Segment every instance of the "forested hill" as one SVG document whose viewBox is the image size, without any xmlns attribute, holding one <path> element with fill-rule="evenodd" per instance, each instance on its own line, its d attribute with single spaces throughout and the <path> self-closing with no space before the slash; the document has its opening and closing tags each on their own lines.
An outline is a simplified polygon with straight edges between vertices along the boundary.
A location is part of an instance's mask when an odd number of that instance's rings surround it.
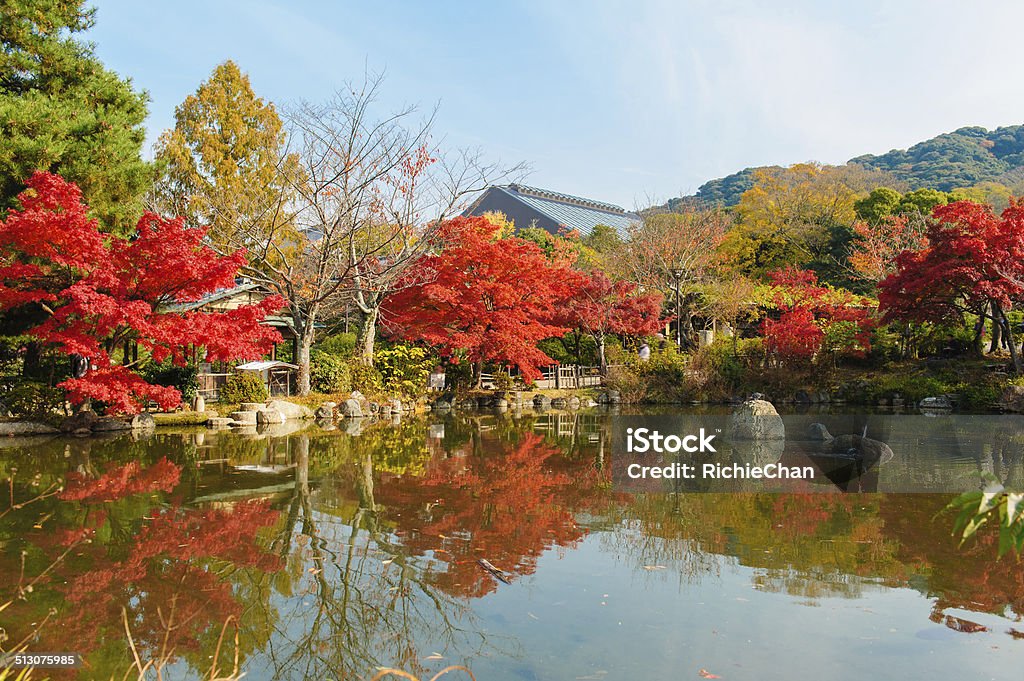
<svg viewBox="0 0 1024 681">
<path fill-rule="evenodd" d="M 906 185 L 906 189 L 929 188 L 946 191 L 973 186 L 983 182 L 996 182 L 1020 190 L 1024 177 L 1024 125 L 1002 127 L 991 132 L 981 127 L 966 127 L 923 141 L 905 150 L 893 150 L 881 155 L 867 154 L 850 159 L 847 164 L 857 164 L 866 168 L 890 173 L 895 183 Z M 747 168 L 731 175 L 707 182 L 698 189 L 695 197 L 701 200 L 729 205 L 737 204 L 741 194 L 752 186 L 754 168 Z"/>
</svg>

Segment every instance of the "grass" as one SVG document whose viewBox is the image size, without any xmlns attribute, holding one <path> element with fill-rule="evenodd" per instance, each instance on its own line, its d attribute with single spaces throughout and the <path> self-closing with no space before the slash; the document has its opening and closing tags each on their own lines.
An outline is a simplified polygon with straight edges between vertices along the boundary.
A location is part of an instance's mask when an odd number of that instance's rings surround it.
<svg viewBox="0 0 1024 681">
<path fill-rule="evenodd" d="M 201 425 L 206 424 L 209 418 L 210 414 L 206 412 L 180 411 L 181 412 L 161 413 L 153 413 L 152 416 L 156 425 L 161 426 L 190 425 Z"/>
</svg>

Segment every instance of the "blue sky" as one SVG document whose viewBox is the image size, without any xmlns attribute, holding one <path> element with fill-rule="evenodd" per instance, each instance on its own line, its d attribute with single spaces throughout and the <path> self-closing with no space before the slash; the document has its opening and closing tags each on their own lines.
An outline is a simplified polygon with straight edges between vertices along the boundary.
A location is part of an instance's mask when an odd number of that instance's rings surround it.
<svg viewBox="0 0 1024 681">
<path fill-rule="evenodd" d="M 322 99 L 368 69 L 386 71 L 382 106 L 440 105 L 436 129 L 451 146 L 479 147 L 490 158 L 531 164 L 530 184 L 632 207 L 694 191 L 702 182 L 752 165 L 785 164 L 811 160 L 837 164 L 862 153 L 883 153 L 965 125 L 999 126 L 1024 123 L 1024 57 L 1019 49 L 1024 3 L 1017 0 L 889 0 L 776 2 L 735 0 L 621 1 L 506 0 L 501 2 L 250 0 L 163 1 L 97 0 L 97 25 L 89 35 L 106 64 L 150 93 L 150 138 L 173 124 L 173 110 L 222 60 L 233 59 L 249 74 L 257 94 L 277 103 Z"/>
</svg>

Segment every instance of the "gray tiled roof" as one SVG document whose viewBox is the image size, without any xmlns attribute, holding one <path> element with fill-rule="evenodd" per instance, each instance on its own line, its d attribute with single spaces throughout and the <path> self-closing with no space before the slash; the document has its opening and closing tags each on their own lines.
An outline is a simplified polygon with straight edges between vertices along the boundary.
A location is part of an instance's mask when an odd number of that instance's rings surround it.
<svg viewBox="0 0 1024 681">
<path fill-rule="evenodd" d="M 532 207 L 569 229 L 578 231 L 583 236 L 589 235 L 595 226 L 601 224 L 614 228 L 623 237 L 630 226 L 640 221 L 640 216 L 615 205 L 551 191 L 515 184 L 495 188 Z"/>
</svg>

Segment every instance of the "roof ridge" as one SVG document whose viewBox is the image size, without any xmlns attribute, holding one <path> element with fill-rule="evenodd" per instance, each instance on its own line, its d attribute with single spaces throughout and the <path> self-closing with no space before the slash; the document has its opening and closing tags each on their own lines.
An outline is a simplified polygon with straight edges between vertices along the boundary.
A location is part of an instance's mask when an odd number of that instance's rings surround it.
<svg viewBox="0 0 1024 681">
<path fill-rule="evenodd" d="M 572 205 L 576 205 L 621 215 L 627 215 L 628 211 L 617 205 L 586 198 L 515 183 L 510 183 L 507 188 L 519 194 L 556 201 Z"/>
</svg>

